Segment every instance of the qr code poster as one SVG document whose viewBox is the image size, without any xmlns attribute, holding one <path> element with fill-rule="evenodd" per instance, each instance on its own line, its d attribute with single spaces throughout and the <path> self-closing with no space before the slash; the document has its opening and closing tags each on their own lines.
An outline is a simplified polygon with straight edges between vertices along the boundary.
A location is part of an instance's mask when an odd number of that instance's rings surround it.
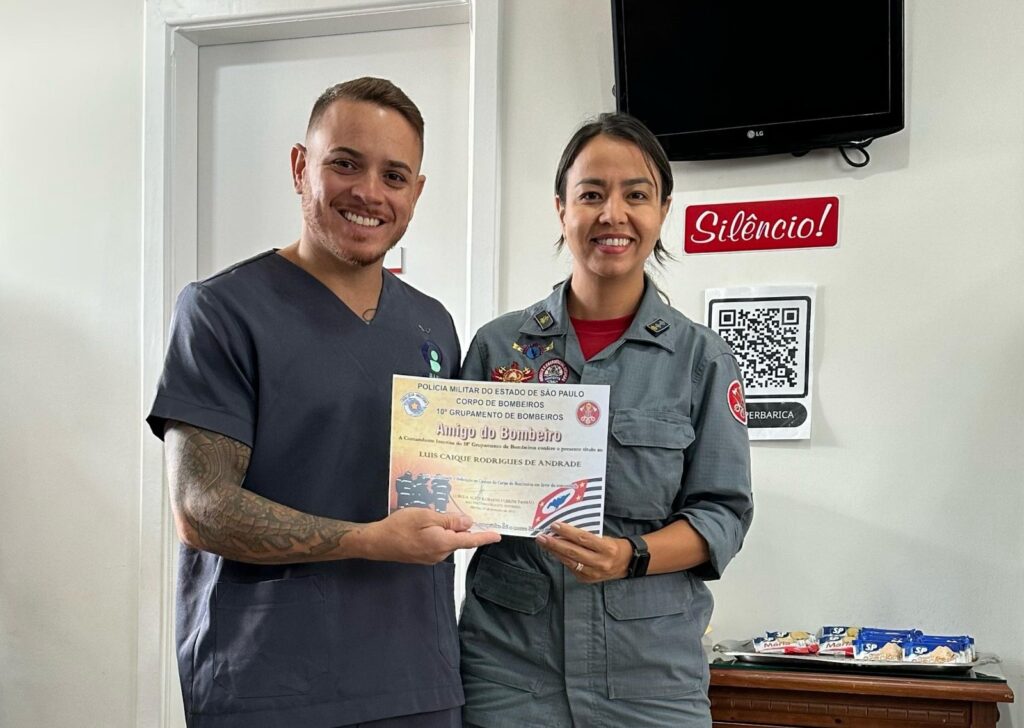
<svg viewBox="0 0 1024 728">
<path fill-rule="evenodd" d="M 812 358 L 816 287 L 812 285 L 720 288 L 706 290 L 707 325 L 724 339 L 734 352 L 742 371 L 748 417 L 748 429 L 751 440 L 806 439 L 810 437 L 812 403 Z"/>
</svg>

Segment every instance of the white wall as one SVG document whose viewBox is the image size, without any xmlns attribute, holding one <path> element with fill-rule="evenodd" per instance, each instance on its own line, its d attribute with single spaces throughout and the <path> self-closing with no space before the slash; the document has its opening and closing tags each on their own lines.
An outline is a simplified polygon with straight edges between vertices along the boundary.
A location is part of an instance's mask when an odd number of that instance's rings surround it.
<svg viewBox="0 0 1024 728">
<path fill-rule="evenodd" d="M 663 239 L 679 257 L 659 277 L 678 309 L 701 322 L 704 288 L 725 285 L 808 282 L 820 285 L 815 351 L 814 434 L 811 442 L 754 444 L 753 459 L 757 513 L 745 547 L 714 591 L 718 602 L 713 621 L 715 638 L 747 637 L 767 628 L 815 628 L 823 623 L 856 623 L 974 634 L 981 648 L 1000 652 L 1018 701 L 1024 701 L 1024 461 L 1022 358 L 1024 354 L 1024 298 L 1017 284 L 1024 268 L 1024 5 L 1014 0 L 993 0 L 981 14 L 972 3 L 908 1 L 908 110 L 906 131 L 871 145 L 872 163 L 861 172 L 844 166 L 835 153 L 674 165 L 677 192 Z M 610 12 L 604 2 L 520 0 L 503 6 L 502 310 L 519 308 L 546 294 L 568 267 L 550 251 L 559 231 L 552 203 L 553 172 L 563 145 L 583 116 L 614 107 Z M 684 208 L 688 203 L 841 194 L 840 248 L 833 250 L 681 256 Z M 1003 725 L 1024 725 L 1021 702 L 1004 712 Z"/>
<path fill-rule="evenodd" d="M 821 285 L 814 438 L 809 444 L 754 446 L 758 514 L 746 548 L 717 586 L 716 637 L 744 635 L 772 626 L 803 626 L 834 619 L 968 631 L 1006 656 L 1011 685 L 1024 701 L 1024 544 L 1021 412 L 1024 396 L 1016 366 L 1024 350 L 1024 297 L 1013 288 L 1024 263 L 1024 45 L 1024 6 L 1014 0 L 989 0 L 982 15 L 969 3 L 909 0 L 908 130 L 872 145 L 874 161 L 865 171 L 849 171 L 828 155 L 677 166 L 676 207 L 665 234 L 679 248 L 682 209 L 688 202 L 834 193 L 844 196 L 839 250 L 686 258 L 669 265 L 661 279 L 683 312 L 699 318 L 704 287 L 737 283 L 811 281 Z M 134 0 L 52 1 L 0 4 L 0 319 L 0 481 L 6 499 L 0 511 L 0 723 L 4 728 L 133 727 L 140 427 L 150 393 L 140 393 L 142 4 Z M 558 230 L 550 199 L 554 167 L 565 140 L 586 115 L 613 106 L 609 5 L 603 0 L 517 0 L 503 4 L 502 308 L 520 307 L 543 295 L 566 268 L 549 254 Z M 1024 710 L 1015 706 L 1001 725 L 1024 726 Z"/>
<path fill-rule="evenodd" d="M 0 485 L 5 499 L 0 509 L 0 724 L 6 728 L 128 726 L 133 722 L 140 420 L 140 319 L 142 80 L 142 4 L 136 0 L 102 0 L 91 3 L 51 0 L 45 3 L 0 2 L 0 262 Z"/>
</svg>

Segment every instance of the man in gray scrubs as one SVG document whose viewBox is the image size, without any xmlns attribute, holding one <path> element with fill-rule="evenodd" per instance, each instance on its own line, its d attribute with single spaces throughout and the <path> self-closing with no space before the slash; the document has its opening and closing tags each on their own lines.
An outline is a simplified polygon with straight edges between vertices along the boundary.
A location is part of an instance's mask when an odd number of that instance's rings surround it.
<svg viewBox="0 0 1024 728">
<path fill-rule="evenodd" d="M 282 249 L 267 251 L 182 290 L 174 315 L 164 370 L 148 423 L 165 442 L 172 510 L 180 540 L 176 630 L 179 670 L 188 724 L 191 728 L 332 728 L 355 725 L 445 728 L 458 725 L 462 695 L 453 601 L 453 551 L 496 541 L 497 534 L 470 534 L 468 519 L 416 507 L 386 515 L 392 374 L 456 377 L 461 353 L 451 317 L 442 305 L 383 271 L 383 255 L 404 235 L 426 178 L 420 175 L 424 124 L 416 106 L 388 80 L 362 78 L 329 88 L 314 105 L 305 140 L 291 151 L 293 184 L 302 201 L 303 222 L 300 240 Z"/>
</svg>

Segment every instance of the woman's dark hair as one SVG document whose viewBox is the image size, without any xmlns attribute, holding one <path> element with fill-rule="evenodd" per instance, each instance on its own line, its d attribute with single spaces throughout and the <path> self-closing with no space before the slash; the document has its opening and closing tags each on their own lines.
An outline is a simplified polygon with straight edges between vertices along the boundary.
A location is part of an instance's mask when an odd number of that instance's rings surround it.
<svg viewBox="0 0 1024 728">
<path fill-rule="evenodd" d="M 597 117 L 583 124 L 573 135 L 564 149 L 556 171 L 555 180 L 555 192 L 564 205 L 566 192 L 566 178 L 568 171 L 586 144 L 599 135 L 604 135 L 630 142 L 638 147 L 648 162 L 657 172 L 660 179 L 660 200 L 663 205 L 671 194 L 673 187 L 673 179 L 670 164 L 665 151 L 652 132 L 641 122 L 633 116 L 623 113 L 602 113 Z M 653 253 L 656 260 L 660 265 L 671 257 L 660 238 L 656 241 Z M 565 240 L 561 235 L 555 246 L 560 250 Z"/>
</svg>

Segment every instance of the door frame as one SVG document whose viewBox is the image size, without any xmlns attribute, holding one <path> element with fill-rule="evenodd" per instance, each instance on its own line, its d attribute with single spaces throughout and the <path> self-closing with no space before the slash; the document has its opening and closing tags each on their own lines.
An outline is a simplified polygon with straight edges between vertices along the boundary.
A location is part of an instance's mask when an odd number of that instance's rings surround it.
<svg viewBox="0 0 1024 728">
<path fill-rule="evenodd" d="M 199 48 L 203 46 L 458 24 L 469 24 L 469 191 L 466 251 L 466 331 L 460 332 L 464 339 L 497 314 L 499 210 L 498 98 L 500 13 L 498 0 L 151 0 L 145 3 L 142 300 L 142 404 L 144 417 L 154 395 L 163 364 L 168 324 L 177 292 L 197 277 L 198 97 Z M 140 437 L 141 461 L 138 546 L 137 638 L 134 701 L 138 728 L 167 727 L 179 693 L 173 633 L 174 617 L 173 559 L 176 541 L 165 484 L 162 444 L 143 427 Z"/>
</svg>

